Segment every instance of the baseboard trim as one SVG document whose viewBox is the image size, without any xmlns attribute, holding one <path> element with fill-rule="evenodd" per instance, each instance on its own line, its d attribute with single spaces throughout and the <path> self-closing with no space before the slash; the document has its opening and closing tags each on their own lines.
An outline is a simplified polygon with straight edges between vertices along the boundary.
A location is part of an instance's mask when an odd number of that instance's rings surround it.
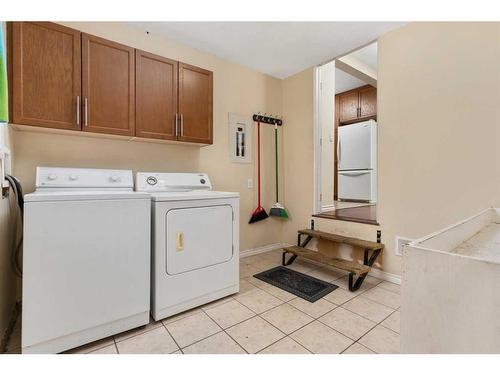
<svg viewBox="0 0 500 375">
<path fill-rule="evenodd" d="M 370 275 L 383 280 L 386 281 L 391 282 L 395 284 L 401 285 L 401 276 L 392 273 L 386 272 L 376 268 L 372 268 L 372 269 L 369 274 Z"/>
<path fill-rule="evenodd" d="M 268 252 L 273 250 L 280 249 L 286 246 L 286 244 L 282 243 L 275 243 L 273 244 L 267 245 L 255 248 L 248 249 L 243 251 L 240 251 L 240 258 L 243 258 L 259 254 Z"/>
</svg>

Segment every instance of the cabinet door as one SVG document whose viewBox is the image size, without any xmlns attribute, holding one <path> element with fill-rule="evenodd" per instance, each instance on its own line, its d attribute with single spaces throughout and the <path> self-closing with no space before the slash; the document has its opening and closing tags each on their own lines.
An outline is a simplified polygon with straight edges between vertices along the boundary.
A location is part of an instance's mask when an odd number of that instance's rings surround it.
<svg viewBox="0 0 500 375">
<path fill-rule="evenodd" d="M 212 113 L 213 77 L 212 72 L 196 67 L 187 64 L 179 63 L 179 104 L 180 126 L 180 133 L 178 139 L 182 141 L 212 144 L 213 139 L 212 130 Z"/>
<path fill-rule="evenodd" d="M 360 117 L 362 118 L 376 116 L 376 111 L 377 91 L 375 87 L 371 86 L 367 86 L 359 90 L 360 110 Z"/>
<path fill-rule="evenodd" d="M 135 66 L 134 49 L 123 45 L 87 34 L 82 34 L 82 58 L 83 130 L 86 131 L 119 135 L 134 135 L 135 131 Z"/>
<path fill-rule="evenodd" d="M 358 114 L 359 96 L 358 91 L 351 91 L 340 95 L 339 98 L 340 115 L 339 122 L 346 122 L 354 120 L 358 118 Z"/>
<path fill-rule="evenodd" d="M 177 88 L 178 62 L 158 56 L 142 51 L 136 50 L 136 136 L 141 137 L 176 140 Z"/>
<path fill-rule="evenodd" d="M 80 130 L 79 101 L 81 94 L 81 57 L 80 32 L 72 29 L 48 22 L 13 22 L 12 27 L 12 119 L 13 123 L 63 129 Z"/>
</svg>

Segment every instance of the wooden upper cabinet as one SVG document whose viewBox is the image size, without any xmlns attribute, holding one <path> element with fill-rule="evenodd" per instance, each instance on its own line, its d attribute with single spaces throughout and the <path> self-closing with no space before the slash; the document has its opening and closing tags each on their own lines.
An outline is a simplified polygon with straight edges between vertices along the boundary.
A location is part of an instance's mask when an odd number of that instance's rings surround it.
<svg viewBox="0 0 500 375">
<path fill-rule="evenodd" d="M 212 144 L 213 140 L 213 113 L 212 115 L 213 76 L 212 72 L 190 65 L 179 63 L 178 102 L 180 127 L 179 135 L 178 139 L 182 141 L 199 143 Z"/>
<path fill-rule="evenodd" d="M 204 144 L 213 144 L 213 72 L 172 60 L 49 22 L 8 22 L 8 64 L 10 101 L 9 106 L 13 123 L 17 124 L 62 129 L 78 130 L 115 135 L 174 140 Z"/>
<path fill-rule="evenodd" d="M 81 124 L 79 116 L 79 99 L 81 95 L 81 63 L 80 32 L 63 26 L 47 22 L 13 22 L 10 26 L 10 36 L 12 44 L 12 62 L 10 70 L 12 83 L 12 123 L 63 129 L 81 130 Z"/>
<path fill-rule="evenodd" d="M 375 116 L 377 112 L 376 109 L 377 95 L 377 91 L 375 87 L 371 86 L 367 86 L 359 89 L 359 102 L 360 112 L 359 117 L 362 118 Z"/>
<path fill-rule="evenodd" d="M 339 96 L 340 100 L 339 99 L 340 113 L 339 118 L 340 122 L 345 122 L 354 120 L 358 118 L 359 94 L 357 91 L 353 91 L 345 93 Z"/>
<path fill-rule="evenodd" d="M 132 136 L 135 134 L 135 54 L 133 48 L 90 35 L 82 33 L 82 93 L 83 103 L 82 107 L 83 117 L 83 131 Z"/>
<path fill-rule="evenodd" d="M 377 113 L 377 89 L 370 85 L 359 87 L 336 95 L 339 99 L 339 123 L 342 124 L 357 122 L 364 119 L 375 118 Z"/>
<path fill-rule="evenodd" d="M 177 106 L 178 62 L 142 51 L 136 49 L 136 136 L 141 137 L 175 140 L 176 136 Z"/>
</svg>

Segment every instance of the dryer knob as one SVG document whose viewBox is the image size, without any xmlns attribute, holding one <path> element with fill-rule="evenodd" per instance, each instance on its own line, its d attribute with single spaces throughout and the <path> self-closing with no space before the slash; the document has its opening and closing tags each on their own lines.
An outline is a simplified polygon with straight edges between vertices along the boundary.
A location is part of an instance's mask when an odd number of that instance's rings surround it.
<svg viewBox="0 0 500 375">
<path fill-rule="evenodd" d="M 47 178 L 52 181 L 57 179 L 57 175 L 53 173 L 52 173 L 48 175 Z"/>
<path fill-rule="evenodd" d="M 115 175 L 114 175 L 110 177 L 110 180 L 113 182 L 119 182 L 121 180 L 119 176 Z"/>
<path fill-rule="evenodd" d="M 69 177 L 70 180 L 72 181 L 76 181 L 78 178 L 78 176 L 74 174 L 71 174 Z"/>
</svg>

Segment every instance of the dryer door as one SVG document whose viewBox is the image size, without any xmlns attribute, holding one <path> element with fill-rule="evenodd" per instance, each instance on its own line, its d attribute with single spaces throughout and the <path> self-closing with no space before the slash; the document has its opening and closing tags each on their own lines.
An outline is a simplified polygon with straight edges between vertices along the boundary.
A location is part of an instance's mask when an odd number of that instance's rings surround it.
<svg viewBox="0 0 500 375">
<path fill-rule="evenodd" d="M 166 266 L 167 274 L 174 275 L 226 262 L 233 257 L 233 211 L 230 205 L 217 206 L 184 208 L 178 208 L 169 210 L 166 215 Z"/>
</svg>

